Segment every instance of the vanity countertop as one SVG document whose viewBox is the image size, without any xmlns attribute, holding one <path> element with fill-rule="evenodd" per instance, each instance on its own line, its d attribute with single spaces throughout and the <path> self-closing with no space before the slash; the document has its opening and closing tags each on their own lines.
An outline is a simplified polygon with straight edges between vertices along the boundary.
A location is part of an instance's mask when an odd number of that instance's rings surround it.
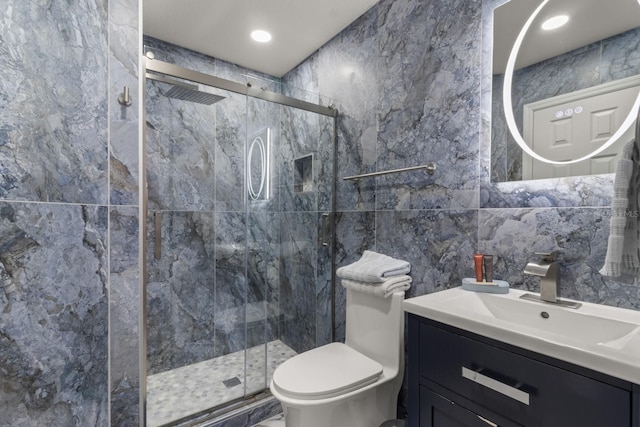
<svg viewBox="0 0 640 427">
<path fill-rule="evenodd" d="M 458 287 L 405 300 L 403 305 L 406 312 L 420 316 L 568 362 L 635 383 L 640 385 L 640 311 L 583 302 L 578 309 L 567 308 L 545 303 L 520 299 L 527 292 L 511 289 L 508 294 L 477 293 Z"/>
</svg>

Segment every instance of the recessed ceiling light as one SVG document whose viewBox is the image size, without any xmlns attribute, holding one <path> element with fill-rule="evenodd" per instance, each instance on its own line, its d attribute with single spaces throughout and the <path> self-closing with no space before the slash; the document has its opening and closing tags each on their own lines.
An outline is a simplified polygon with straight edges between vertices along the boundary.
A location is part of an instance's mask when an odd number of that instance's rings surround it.
<svg viewBox="0 0 640 427">
<path fill-rule="evenodd" d="M 270 41 L 272 37 L 270 33 L 266 31 L 262 30 L 256 30 L 251 33 L 251 35 L 252 39 L 256 41 L 261 43 L 265 43 Z"/>
<path fill-rule="evenodd" d="M 542 23 L 541 28 L 544 30 L 551 30 L 556 29 L 564 25 L 569 21 L 569 17 L 566 15 L 559 15 L 548 19 Z"/>
</svg>

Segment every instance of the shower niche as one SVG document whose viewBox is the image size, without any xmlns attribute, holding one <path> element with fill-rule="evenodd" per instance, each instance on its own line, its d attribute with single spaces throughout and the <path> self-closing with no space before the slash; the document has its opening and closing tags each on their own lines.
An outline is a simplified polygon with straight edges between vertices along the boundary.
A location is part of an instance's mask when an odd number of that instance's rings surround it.
<svg viewBox="0 0 640 427">
<path fill-rule="evenodd" d="M 146 269 L 146 425 L 151 427 L 176 425 L 200 417 L 215 417 L 266 394 L 274 369 L 288 357 L 331 341 L 331 320 L 325 313 L 331 313 L 332 248 L 317 246 L 322 215 L 330 211 L 335 175 L 333 161 L 335 112 L 326 115 L 300 108 L 300 102 L 287 105 L 290 98 L 271 92 L 278 102 L 241 93 L 247 86 L 208 75 L 196 82 L 187 79 L 195 74 L 165 61 L 180 62 L 188 52 L 156 52 L 156 59 L 147 61 L 147 73 L 163 77 L 146 79 L 145 173 L 147 190 L 145 235 Z M 314 163 L 329 172 L 316 185 L 312 196 Z M 299 191 L 307 192 L 305 204 L 293 203 L 292 195 Z M 189 58 L 190 68 L 199 61 L 213 58 Z"/>
<path fill-rule="evenodd" d="M 313 154 L 309 154 L 294 160 L 294 192 L 298 193 L 311 192 L 314 190 L 313 167 Z"/>
</svg>

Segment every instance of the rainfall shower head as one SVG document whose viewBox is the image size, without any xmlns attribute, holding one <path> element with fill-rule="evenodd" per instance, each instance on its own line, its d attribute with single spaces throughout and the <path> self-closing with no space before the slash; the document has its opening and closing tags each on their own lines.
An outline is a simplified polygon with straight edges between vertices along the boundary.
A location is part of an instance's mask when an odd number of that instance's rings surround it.
<svg viewBox="0 0 640 427">
<path fill-rule="evenodd" d="M 147 73 L 147 78 L 155 80 L 172 85 L 170 89 L 164 93 L 165 96 L 176 99 L 208 105 L 211 105 L 225 98 L 224 96 L 217 95 L 199 90 L 198 86 L 181 82 L 158 75 Z"/>
<path fill-rule="evenodd" d="M 225 98 L 225 97 L 198 90 L 197 86 L 189 87 L 185 85 L 175 85 L 163 95 L 170 98 L 210 105 Z"/>
</svg>

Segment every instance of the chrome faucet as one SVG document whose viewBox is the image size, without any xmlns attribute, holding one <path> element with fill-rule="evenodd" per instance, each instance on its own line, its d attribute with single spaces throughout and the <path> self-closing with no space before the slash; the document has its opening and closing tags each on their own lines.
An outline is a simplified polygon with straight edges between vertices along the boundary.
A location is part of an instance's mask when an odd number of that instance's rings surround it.
<svg viewBox="0 0 640 427">
<path fill-rule="evenodd" d="M 540 296 L 528 293 L 520 296 L 520 298 L 530 300 L 559 305 L 569 308 L 579 308 L 582 304 L 576 302 L 563 300 L 558 297 L 558 279 L 559 263 L 557 260 L 558 254 L 557 250 L 550 253 L 536 253 L 541 259 L 529 262 L 525 268 L 524 273 L 541 277 L 540 286 Z"/>
<path fill-rule="evenodd" d="M 541 257 L 539 261 L 532 261 L 528 263 L 524 270 L 524 273 L 541 277 L 540 286 L 540 299 L 545 302 L 556 303 L 558 299 L 557 291 L 558 287 L 558 275 L 559 265 L 557 259 L 558 251 L 554 251 L 550 253 L 535 253 Z"/>
</svg>

